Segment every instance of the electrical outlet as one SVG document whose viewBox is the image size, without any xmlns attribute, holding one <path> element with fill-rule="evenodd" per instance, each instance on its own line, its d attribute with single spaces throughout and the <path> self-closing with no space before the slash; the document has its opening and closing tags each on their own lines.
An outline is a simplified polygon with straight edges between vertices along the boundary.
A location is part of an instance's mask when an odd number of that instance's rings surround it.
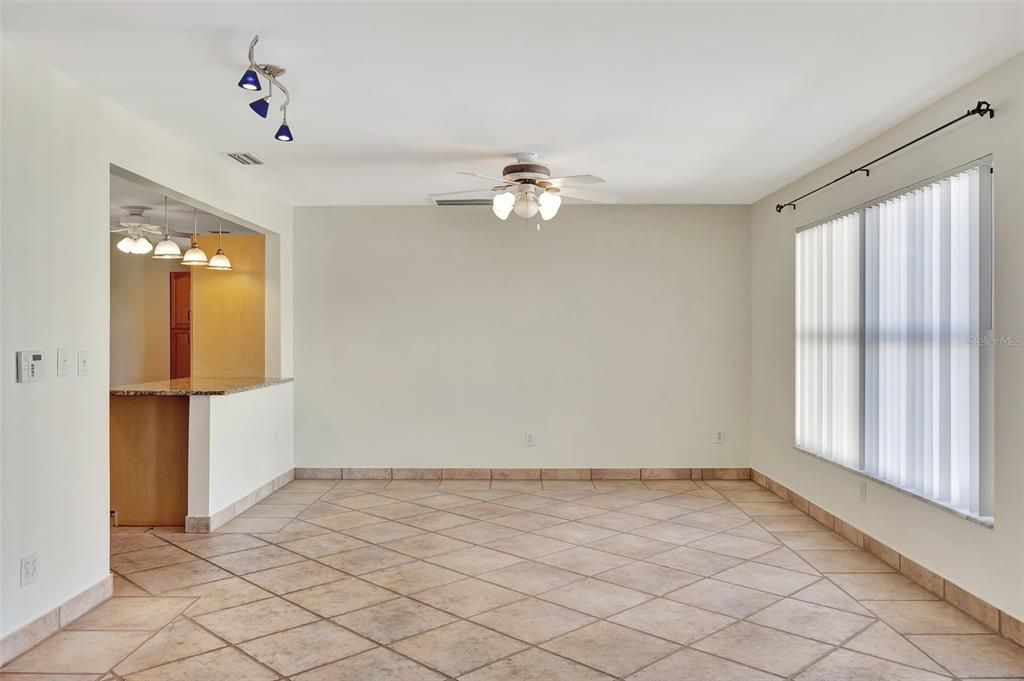
<svg viewBox="0 0 1024 681">
<path fill-rule="evenodd" d="M 38 574 L 39 560 L 37 554 L 31 554 L 21 558 L 20 565 L 20 586 L 24 587 L 29 585 L 36 581 Z"/>
<path fill-rule="evenodd" d="M 84 377 L 89 375 L 89 367 L 88 352 L 84 350 L 79 350 L 77 353 L 78 377 Z"/>
<path fill-rule="evenodd" d="M 724 431 L 716 431 L 714 440 L 714 444 L 719 445 L 725 444 L 725 435 Z"/>
<path fill-rule="evenodd" d="M 535 437 L 533 433 L 528 432 L 525 434 L 524 445 L 526 447 L 535 447 Z"/>
<path fill-rule="evenodd" d="M 57 376 L 61 377 L 69 375 L 70 367 L 70 350 L 63 348 L 58 348 L 57 353 Z"/>
<path fill-rule="evenodd" d="M 859 481 L 859 495 L 860 501 L 865 502 L 867 501 L 867 481 Z"/>
</svg>

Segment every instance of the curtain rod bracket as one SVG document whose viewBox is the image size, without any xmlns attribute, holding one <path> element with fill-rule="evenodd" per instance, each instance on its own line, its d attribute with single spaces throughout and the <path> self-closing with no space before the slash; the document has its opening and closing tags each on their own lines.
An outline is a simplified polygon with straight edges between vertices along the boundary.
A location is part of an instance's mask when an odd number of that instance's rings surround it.
<svg viewBox="0 0 1024 681">
<path fill-rule="evenodd" d="M 990 119 L 994 117 L 994 110 L 989 102 L 983 100 L 978 102 L 975 108 L 968 111 L 968 114 L 976 114 L 982 117 L 988 116 Z"/>
</svg>

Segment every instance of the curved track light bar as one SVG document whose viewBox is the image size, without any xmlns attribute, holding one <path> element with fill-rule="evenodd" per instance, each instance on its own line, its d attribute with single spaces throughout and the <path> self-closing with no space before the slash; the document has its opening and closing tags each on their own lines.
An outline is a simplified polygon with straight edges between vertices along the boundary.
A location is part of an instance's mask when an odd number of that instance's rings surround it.
<svg viewBox="0 0 1024 681">
<path fill-rule="evenodd" d="M 284 142 L 293 140 L 287 120 L 287 109 L 290 103 L 290 94 L 288 88 L 278 79 L 286 73 L 286 68 L 273 64 L 261 64 L 256 62 L 255 55 L 255 48 L 260 39 L 258 33 L 251 41 L 248 51 L 248 68 L 238 83 L 240 88 L 252 91 L 258 91 L 262 89 L 259 79 L 260 75 L 267 80 L 269 92 L 267 96 L 253 102 L 249 105 L 252 110 L 262 117 L 266 117 L 266 113 L 269 108 L 269 100 L 275 87 L 284 94 L 284 103 L 278 108 L 282 113 L 282 124 L 274 138 Z"/>
</svg>

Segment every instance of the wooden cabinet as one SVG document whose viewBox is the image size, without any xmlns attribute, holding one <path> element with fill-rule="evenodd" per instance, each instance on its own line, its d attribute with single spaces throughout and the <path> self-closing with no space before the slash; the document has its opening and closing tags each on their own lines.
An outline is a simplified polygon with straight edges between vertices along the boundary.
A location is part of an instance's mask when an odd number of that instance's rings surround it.
<svg viewBox="0 0 1024 681">
<path fill-rule="evenodd" d="M 191 377 L 191 325 L 192 321 L 191 298 L 191 272 L 171 272 L 170 280 L 170 379 Z"/>
</svg>

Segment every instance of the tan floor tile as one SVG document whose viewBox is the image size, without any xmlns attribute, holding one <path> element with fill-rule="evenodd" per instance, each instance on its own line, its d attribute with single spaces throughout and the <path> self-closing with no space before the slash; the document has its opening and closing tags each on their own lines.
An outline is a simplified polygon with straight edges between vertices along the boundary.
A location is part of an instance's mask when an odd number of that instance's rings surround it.
<svg viewBox="0 0 1024 681">
<path fill-rule="evenodd" d="M 873 616 L 872 612 L 865 608 L 857 601 L 841 590 L 833 583 L 826 579 L 822 579 L 817 582 L 791 595 L 792 598 L 866 616 Z"/>
<path fill-rule="evenodd" d="M 410 517 L 403 519 L 403 523 L 413 526 L 426 531 L 434 532 L 472 523 L 473 519 L 445 511 L 438 510 Z"/>
<path fill-rule="evenodd" d="M 860 551 L 861 549 L 836 533 L 829 531 L 821 531 L 817 532 L 772 532 L 775 536 L 787 546 L 795 550 L 843 550 Z"/>
<path fill-rule="evenodd" d="M 269 545 L 263 547 L 241 551 L 210 558 L 210 562 L 234 573 L 240 575 L 298 562 L 302 561 L 303 557 L 274 545 Z"/>
<path fill-rule="evenodd" d="M 363 575 L 363 579 L 404 595 L 408 595 L 453 582 L 465 578 L 463 574 L 421 561 L 417 561 L 385 569 Z"/>
<path fill-rule="evenodd" d="M 485 544 L 499 540 L 503 542 L 509 538 L 521 534 L 518 530 L 487 522 L 479 521 L 441 531 L 440 534 L 457 539 L 475 544 Z"/>
<path fill-rule="evenodd" d="M 237 643 L 255 638 L 313 621 L 317 618 L 308 612 L 280 598 L 275 597 L 207 614 L 196 618 L 198 623 L 230 642 Z"/>
<path fill-rule="evenodd" d="M 383 681 L 443 681 L 444 677 L 404 657 L 382 648 L 377 648 L 293 677 L 294 681 L 368 681 L 376 679 Z"/>
<path fill-rule="evenodd" d="M 787 676 L 794 673 L 832 650 L 831 646 L 747 622 L 739 622 L 694 644 L 694 648 L 772 673 Z"/>
<path fill-rule="evenodd" d="M 488 543 L 487 547 L 528 559 L 535 559 L 541 556 L 567 549 L 572 548 L 573 544 L 533 534 L 521 534 L 516 536 L 501 539 Z"/>
<path fill-rule="evenodd" d="M 399 597 L 382 603 L 350 612 L 336 617 L 334 621 L 373 640 L 385 645 L 457 621 L 452 615 L 405 597 Z"/>
<path fill-rule="evenodd" d="M 806 516 L 803 513 L 790 504 L 777 499 L 775 501 L 761 502 L 739 502 L 735 505 L 751 517 L 780 516 Z"/>
<path fill-rule="evenodd" d="M 819 571 L 826 573 L 888 573 L 897 572 L 890 566 L 865 550 L 852 551 L 813 550 L 809 551 L 799 551 L 798 555 Z"/>
<path fill-rule="evenodd" d="M 744 524 L 727 530 L 725 534 L 753 539 L 774 544 L 777 546 L 781 544 L 772 534 L 762 528 L 754 522 L 747 522 Z"/>
<path fill-rule="evenodd" d="M 905 638 L 883 622 L 877 622 L 845 644 L 844 647 L 888 660 L 940 674 L 947 674 L 944 670 Z"/>
<path fill-rule="evenodd" d="M 350 578 L 288 594 L 287 599 L 323 617 L 332 617 L 397 598 L 394 593 L 356 578 Z"/>
<path fill-rule="evenodd" d="M 755 670 L 749 667 L 692 649 L 687 649 L 672 655 L 629 677 L 629 681 L 682 681 L 682 678 L 704 681 L 777 681 L 779 677 Z M 686 677 L 680 677 L 681 670 L 685 670 Z"/>
<path fill-rule="evenodd" d="M 617 532 L 598 527 L 577 522 L 569 522 L 540 530 L 538 530 L 535 534 L 574 544 L 586 544 L 615 535 Z"/>
<path fill-rule="evenodd" d="M 522 511 L 493 519 L 490 522 L 523 531 L 530 531 L 537 530 L 565 523 L 564 519 L 529 511 Z"/>
<path fill-rule="evenodd" d="M 409 517 L 417 516 L 430 512 L 430 508 L 425 506 L 407 502 L 398 502 L 394 503 L 365 509 L 366 513 L 390 520 L 399 520 Z"/>
<path fill-rule="evenodd" d="M 722 494 L 731 501 L 739 503 L 742 502 L 765 502 L 770 503 L 778 499 L 774 494 L 762 489 L 758 490 L 750 489 L 751 490 L 731 491 L 723 490 Z"/>
<path fill-rule="evenodd" d="M 195 560 L 195 556 L 173 545 L 165 543 L 161 546 L 113 555 L 110 559 L 111 570 L 124 575 L 146 570 L 173 565 Z M 145 536 L 143 535 L 130 535 L 134 536 Z"/>
<path fill-rule="evenodd" d="M 606 675 L 547 652 L 536 649 L 531 649 L 494 663 L 460 678 L 464 681 L 543 681 L 604 681 L 610 678 Z"/>
<path fill-rule="evenodd" d="M 428 559 L 429 562 L 469 575 L 477 575 L 521 562 L 522 558 L 484 547 L 478 546 L 473 546 L 468 548 L 437 556 Z"/>
<path fill-rule="evenodd" d="M 476 503 L 477 500 L 460 495 L 443 493 L 416 501 L 420 505 L 425 506 L 431 509 L 442 510 L 451 510 Z"/>
<path fill-rule="evenodd" d="M 3 671 L 8 673 L 23 672 L 59 674 L 104 673 L 144 642 L 152 634 L 145 632 L 63 631 L 55 634 L 8 664 Z"/>
<path fill-rule="evenodd" d="M 450 612 L 461 617 L 466 618 L 525 598 L 524 594 L 476 579 L 470 578 L 417 593 L 416 599 L 434 607 Z"/>
<path fill-rule="evenodd" d="M 155 631 L 167 625 L 194 601 L 190 598 L 140 597 L 120 597 L 109 599 L 72 622 L 66 629 L 79 630 L 124 630 Z"/>
<path fill-rule="evenodd" d="M 272 594 L 238 577 L 230 578 L 193 586 L 177 591 L 167 592 L 167 596 L 191 596 L 198 597 L 197 601 L 185 610 L 185 614 L 191 617 L 197 617 L 203 614 L 272 597 Z"/>
<path fill-rule="evenodd" d="M 653 662 L 678 650 L 679 646 L 622 626 L 602 621 L 587 626 L 543 644 L 542 648 L 585 664 L 617 677 L 624 677 Z"/>
<path fill-rule="evenodd" d="M 315 536 L 281 543 L 281 547 L 298 554 L 310 558 L 318 558 L 367 546 L 368 544 L 359 539 L 335 532 Z"/>
<path fill-rule="evenodd" d="M 773 551 L 759 556 L 753 560 L 760 563 L 817 576 L 820 575 L 819 571 L 808 563 L 795 552 L 787 547 L 781 547 Z"/>
<path fill-rule="evenodd" d="M 777 545 L 756 540 L 724 534 L 719 534 L 690 544 L 691 547 L 743 559 L 751 559 L 763 554 L 778 549 Z"/>
<path fill-rule="evenodd" d="M 700 580 L 700 576 L 671 568 L 638 561 L 600 574 L 596 578 L 632 589 L 655 595 L 663 595 L 682 587 Z"/>
<path fill-rule="evenodd" d="M 293 520 L 278 531 L 269 533 L 258 533 L 251 536 L 273 543 L 280 543 L 315 536 L 329 532 L 329 529 L 318 525 L 299 520 Z"/>
<path fill-rule="evenodd" d="M 752 562 L 748 562 L 721 572 L 714 577 L 719 580 L 768 592 L 783 596 L 787 596 L 817 581 L 819 577 L 772 566 Z"/>
<path fill-rule="evenodd" d="M 377 546 L 369 546 L 353 550 L 321 558 L 320 562 L 324 563 L 350 574 L 361 575 L 378 570 L 414 561 L 415 559 L 409 556 Z"/>
<path fill-rule="evenodd" d="M 672 543 L 678 545 L 686 544 L 710 537 L 715 533 L 710 531 L 669 522 L 660 522 L 655 524 L 646 526 L 632 531 L 631 534 Z"/>
<path fill-rule="evenodd" d="M 854 598 L 860 601 L 869 600 L 936 600 L 935 596 L 902 575 L 898 574 L 869 574 L 830 574 L 829 579 Z"/>
<path fill-rule="evenodd" d="M 812 603 L 786 598 L 747 618 L 751 622 L 835 645 L 839 645 L 875 622 L 874 618 L 837 610 Z"/>
<path fill-rule="evenodd" d="M 372 544 L 381 544 L 422 534 L 424 530 L 407 525 L 392 521 L 384 521 L 379 523 L 364 525 L 344 530 L 344 533 Z"/>
<path fill-rule="evenodd" d="M 660 501 L 651 501 L 632 506 L 624 511 L 628 514 L 643 517 L 654 519 L 661 521 L 666 521 L 678 517 L 687 513 L 687 509 L 674 504 L 663 503 Z"/>
<path fill-rule="evenodd" d="M 764 528 L 772 532 L 784 532 L 821 531 L 825 530 L 825 527 L 809 516 L 796 515 L 794 516 L 773 516 L 761 517 L 756 521 Z"/>
<path fill-rule="evenodd" d="M 482 614 L 472 618 L 476 622 L 532 644 L 541 643 L 593 622 L 594 618 L 555 604 L 533 598 L 528 598 Z"/>
<path fill-rule="evenodd" d="M 246 579 L 269 591 L 279 595 L 337 581 L 348 577 L 344 573 L 313 561 L 305 561 L 280 567 L 253 573 L 246 575 Z"/>
<path fill-rule="evenodd" d="M 666 599 L 654 599 L 611 617 L 609 621 L 684 645 L 690 644 L 727 626 L 735 621 L 732 617 L 718 614 Z"/>
<path fill-rule="evenodd" d="M 140 550 L 167 546 L 166 542 L 157 536 L 152 534 L 143 532 L 139 533 L 131 532 L 117 532 L 110 534 L 110 554 L 112 555 Z"/>
<path fill-rule="evenodd" d="M 507 497 L 501 500 L 502 505 L 523 510 L 532 510 L 554 505 L 558 503 L 557 501 L 549 498 L 541 497 L 531 494 L 521 494 Z"/>
<path fill-rule="evenodd" d="M 948 678 L 917 669 L 846 650 L 837 650 L 796 677 L 800 681 L 859 681 L 865 679 L 883 679 L 887 681 L 943 681 Z"/>
<path fill-rule="evenodd" d="M 596 526 L 611 530 L 622 532 L 628 532 L 649 525 L 655 524 L 660 521 L 652 519 L 635 516 L 613 511 L 585 518 L 579 521 L 583 523 Z"/>
<path fill-rule="evenodd" d="M 646 561 L 704 576 L 710 576 L 729 568 L 741 564 L 742 560 L 722 555 L 681 546 L 666 552 L 648 557 Z"/>
<path fill-rule="evenodd" d="M 685 525 L 716 532 L 722 532 L 747 524 L 750 520 L 746 517 L 736 518 L 700 511 L 696 511 L 674 518 L 671 522 Z"/>
<path fill-rule="evenodd" d="M 372 493 L 336 499 L 333 503 L 355 510 L 362 510 L 395 503 L 394 498 Z"/>
<path fill-rule="evenodd" d="M 310 524 L 334 531 L 345 531 L 355 528 L 382 522 L 380 518 L 358 511 L 349 511 L 329 516 L 318 517 L 310 521 Z"/>
<path fill-rule="evenodd" d="M 157 594 L 174 591 L 201 584 L 231 577 L 230 573 L 205 561 L 196 559 L 190 562 L 141 572 L 133 573 L 130 580 L 143 588 L 150 593 Z"/>
<path fill-rule="evenodd" d="M 472 547 L 472 544 L 435 533 L 426 533 L 386 543 L 382 545 L 386 548 L 418 558 L 427 558 L 455 551 Z"/>
<path fill-rule="evenodd" d="M 579 500 L 581 504 L 610 511 L 615 511 L 640 504 L 642 501 L 636 498 L 613 493 L 589 497 Z"/>
<path fill-rule="evenodd" d="M 458 509 L 459 514 L 482 521 L 490 520 L 495 518 L 507 516 L 518 512 L 518 510 L 495 503 L 489 502 L 479 502 L 479 503 L 463 506 Z"/>
<path fill-rule="evenodd" d="M 675 545 L 671 543 L 630 534 L 620 534 L 593 542 L 587 547 L 637 559 L 641 559 L 673 549 Z"/>
<path fill-rule="evenodd" d="M 189 552 L 203 558 L 208 558 L 233 552 L 265 546 L 265 542 L 249 535 L 243 534 L 212 534 L 201 539 L 185 542 L 182 546 Z"/>
<path fill-rule="evenodd" d="M 710 512 L 717 507 L 723 504 L 725 498 L 715 496 L 714 498 L 703 497 L 704 491 L 698 492 L 679 494 L 659 499 L 659 503 L 674 506 L 680 509 L 681 514 L 688 512 L 703 510 Z"/>
<path fill-rule="evenodd" d="M 265 498 L 261 503 L 286 504 L 313 504 L 324 494 L 320 491 L 315 490 L 309 491 L 297 491 L 280 491 L 273 493 Z"/>
<path fill-rule="evenodd" d="M 525 647 L 521 642 L 469 622 L 459 621 L 396 643 L 392 647 L 396 651 L 451 676 L 459 676 L 509 655 Z"/>
<path fill-rule="evenodd" d="M 117 575 L 113 575 L 113 597 L 149 597 L 148 593 L 140 587 L 130 582 L 123 577 Z"/>
<path fill-rule="evenodd" d="M 245 510 L 239 517 L 264 518 L 295 518 L 307 508 L 308 504 L 287 504 L 265 503 L 258 503 Z"/>
<path fill-rule="evenodd" d="M 214 650 L 226 646 L 224 642 L 204 630 L 186 618 L 180 618 L 162 630 L 147 641 L 113 669 L 118 674 L 123 676 L 178 660 Z"/>
<path fill-rule="evenodd" d="M 901 634 L 988 634 L 993 632 L 979 622 L 948 603 L 940 601 L 864 601 L 863 605 Z"/>
<path fill-rule="evenodd" d="M 270 681 L 277 679 L 277 675 L 233 648 L 224 648 L 193 657 L 184 659 L 129 676 L 127 681 Z"/>
<path fill-rule="evenodd" d="M 651 595 L 602 581 L 593 579 L 585 579 L 541 594 L 539 598 L 601 618 L 605 618 L 651 599 Z"/>
<path fill-rule="evenodd" d="M 578 580 L 582 579 L 581 575 L 557 568 L 532 562 L 524 562 L 479 575 L 479 578 L 523 593 L 534 595 L 557 588 Z"/>
<path fill-rule="evenodd" d="M 543 507 L 539 512 L 567 521 L 577 521 L 604 514 L 604 509 L 594 506 L 580 503 L 563 502 Z"/>
<path fill-rule="evenodd" d="M 283 675 L 289 676 L 375 647 L 374 643 L 347 631 L 330 622 L 319 621 L 240 644 L 240 648 L 261 662 Z"/>
<path fill-rule="evenodd" d="M 253 534 L 266 533 L 275 533 L 280 531 L 293 520 L 290 518 L 277 518 L 243 517 L 239 516 L 234 518 L 215 530 L 216 533 L 249 533 Z"/>
<path fill-rule="evenodd" d="M 538 558 L 538 562 L 567 570 L 589 576 L 628 564 L 633 561 L 630 558 L 585 547 L 577 547 L 551 554 Z"/>
<path fill-rule="evenodd" d="M 743 618 L 765 608 L 779 600 L 778 596 L 713 579 L 705 579 L 684 587 L 667 595 L 666 598 L 737 618 Z"/>
</svg>

